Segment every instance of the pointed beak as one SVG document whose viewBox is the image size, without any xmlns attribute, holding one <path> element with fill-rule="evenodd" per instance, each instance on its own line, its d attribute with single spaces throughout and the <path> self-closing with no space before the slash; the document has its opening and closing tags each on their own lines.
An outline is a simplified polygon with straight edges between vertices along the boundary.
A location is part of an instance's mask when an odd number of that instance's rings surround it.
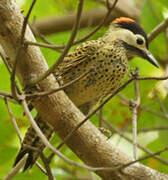
<svg viewBox="0 0 168 180">
<path fill-rule="evenodd" d="M 152 64 L 158 68 L 159 68 L 159 64 L 158 63 L 152 54 L 147 50 L 144 52 L 144 57 L 142 58 L 144 58 Z"/>
<path fill-rule="evenodd" d="M 123 44 L 125 48 L 126 49 L 128 54 L 127 55 L 127 56 L 130 60 L 131 58 L 137 56 L 141 57 L 145 59 L 152 64 L 158 68 L 159 68 L 159 64 L 158 63 L 154 57 L 147 48 L 138 48 L 123 41 Z"/>
</svg>

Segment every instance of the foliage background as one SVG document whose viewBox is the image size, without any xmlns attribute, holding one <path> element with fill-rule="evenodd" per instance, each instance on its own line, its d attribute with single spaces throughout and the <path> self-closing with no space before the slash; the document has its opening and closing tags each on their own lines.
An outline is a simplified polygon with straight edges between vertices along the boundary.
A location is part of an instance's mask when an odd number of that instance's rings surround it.
<svg viewBox="0 0 168 180">
<path fill-rule="evenodd" d="M 8 173 L 12 166 L 18 150 L 20 146 L 19 139 L 18 139 L 14 128 L 12 124 L 3 99 L 0 99 L 0 129 L 1 127 L 0 136 L 0 180 Z M 139 58 L 135 58 L 131 63 L 131 68 L 140 67 L 140 76 L 161 76 L 166 74 L 168 59 L 168 42 L 165 33 L 161 33 L 150 45 L 150 49 L 154 56 L 158 59 L 161 64 L 161 68 L 157 69 L 147 62 Z M 156 98 L 156 93 L 167 110 L 168 105 L 167 88 L 167 81 L 160 82 L 151 80 L 153 81 L 140 81 L 141 104 L 154 111 L 159 113 L 163 113 L 160 107 L 160 105 Z M 142 9 L 140 22 L 144 29 L 148 33 L 157 25 L 168 16 L 168 4 L 167 0 L 144 0 Z M 131 114 L 129 108 L 121 100 L 117 95 L 103 108 L 103 116 L 107 118 L 114 125 L 123 131 L 130 137 L 133 136 L 126 130 L 131 129 Z M 47 3 L 44 1 L 37 1 L 30 18 L 32 21 L 36 16 L 36 20 L 47 17 L 58 15 L 64 15 L 76 10 L 77 0 L 48 0 Z M 168 144 L 167 138 L 168 136 L 168 130 L 166 131 L 152 131 L 138 134 L 138 142 L 144 146 L 155 152 L 167 146 Z M 89 176 L 88 172 L 65 164 L 62 160 L 55 156 L 51 166 L 55 179 L 77 179 L 77 176 Z M 138 117 L 138 128 L 164 126 L 168 126 L 168 118 L 162 118 L 152 113 L 141 110 L 139 110 Z M 23 110 L 18 104 L 10 103 L 12 109 L 23 136 L 28 126 L 28 121 L 23 115 Z M 35 166 L 32 169 L 24 173 L 20 173 L 15 176 L 13 180 L 25 179 L 29 179 L 31 174 L 31 180 L 39 178 L 43 180 L 48 178 Z M 0 59 L 0 89 L 6 91 L 10 92 L 10 78 L 5 66 Z M 117 135 L 114 134 L 110 140 L 132 157 L 132 145 Z M 71 31 L 62 32 L 46 37 L 53 43 L 62 45 L 62 44 L 66 43 L 70 35 Z M 142 162 L 146 165 L 163 172 L 168 173 L 168 169 L 166 166 L 154 159 L 149 159 Z M 53 64 L 59 55 L 56 51 L 44 48 L 41 49 L 44 55 L 47 60 L 49 65 Z M 135 97 L 133 83 L 132 82 L 124 91 L 120 92 L 129 99 L 134 99 Z M 86 0 L 85 3 L 84 10 L 92 9 L 93 8 L 103 6 L 95 0 Z M 64 146 L 61 151 L 67 156 L 73 160 L 80 162 L 80 161 L 68 147 Z M 18 5 L 25 11 L 24 14 L 26 13 L 31 4 L 31 0 L 17 0 Z M 90 28 L 80 29 L 76 38 L 82 37 L 89 32 L 93 28 L 89 27 Z M 95 39 L 102 35 L 107 30 L 106 26 L 99 31 L 90 39 Z M 56 135 L 51 142 L 56 145 L 59 144 L 60 140 Z M 95 114 L 91 119 L 94 124 L 98 125 L 98 118 Z M 168 160 L 168 152 L 164 152 L 160 156 Z M 142 151 L 138 150 L 139 156 L 140 157 L 146 154 Z M 37 112 L 33 112 L 34 116 Z M 47 150 L 46 154 L 50 154 Z"/>
</svg>

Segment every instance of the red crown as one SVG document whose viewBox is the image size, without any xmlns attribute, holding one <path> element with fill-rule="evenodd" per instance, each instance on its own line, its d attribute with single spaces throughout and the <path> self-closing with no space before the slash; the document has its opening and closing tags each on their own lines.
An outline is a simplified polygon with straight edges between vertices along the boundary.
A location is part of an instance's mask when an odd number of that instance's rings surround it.
<svg viewBox="0 0 168 180">
<path fill-rule="evenodd" d="M 119 17 L 121 18 L 117 18 L 111 23 L 117 24 L 123 22 L 129 23 L 134 22 L 136 22 L 132 19 L 127 17 Z"/>
</svg>

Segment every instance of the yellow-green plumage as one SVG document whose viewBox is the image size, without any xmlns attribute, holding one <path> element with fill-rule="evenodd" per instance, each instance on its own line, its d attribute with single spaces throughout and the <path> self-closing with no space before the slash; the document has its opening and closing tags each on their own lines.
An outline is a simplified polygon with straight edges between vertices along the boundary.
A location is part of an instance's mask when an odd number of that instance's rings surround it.
<svg viewBox="0 0 168 180">
<path fill-rule="evenodd" d="M 124 77 L 128 71 L 128 59 L 137 56 L 147 59 L 151 63 L 157 67 L 158 67 L 157 62 L 149 51 L 147 37 L 143 29 L 131 19 L 123 17 L 115 20 L 107 33 L 102 37 L 97 40 L 94 40 L 86 42 L 81 45 L 72 52 L 67 55 L 57 69 L 53 72 L 60 86 L 70 82 L 83 74 L 87 75 L 64 89 L 65 92 L 76 106 L 86 115 L 93 107 L 97 103 L 107 96 L 114 93 L 119 87 Z M 25 165 L 25 169 L 33 165 L 39 156 L 39 153 L 29 149 L 22 145 L 25 144 L 36 147 L 42 152 L 45 147 L 40 139 L 36 134 L 32 127 L 30 127 L 27 132 L 20 150 L 15 162 L 15 166 L 26 153 L 29 153 L 28 158 Z M 40 128 L 49 140 L 53 132 L 53 129 L 48 123 L 44 121 L 38 115 L 35 119 Z"/>
</svg>

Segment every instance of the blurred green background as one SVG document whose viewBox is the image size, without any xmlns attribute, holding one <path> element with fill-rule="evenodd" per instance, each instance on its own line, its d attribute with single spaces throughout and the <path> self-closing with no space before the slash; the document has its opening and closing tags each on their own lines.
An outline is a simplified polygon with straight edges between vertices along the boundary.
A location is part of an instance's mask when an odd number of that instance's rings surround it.
<svg viewBox="0 0 168 180">
<path fill-rule="evenodd" d="M 20 144 L 3 99 L 0 99 L 0 125 L 1 129 L 0 134 L 0 179 L 4 177 L 10 170 L 12 166 L 17 153 L 20 147 Z M 166 36 L 166 32 L 159 34 L 155 40 L 151 42 L 150 49 L 153 54 L 161 64 L 161 68 L 157 69 L 147 62 L 139 58 L 136 58 L 131 61 L 131 68 L 140 67 L 140 76 L 162 76 L 166 75 L 168 60 L 168 40 Z M 139 82 L 141 97 L 141 105 L 159 114 L 165 115 L 159 103 L 158 98 L 160 99 L 162 105 L 167 109 L 168 105 L 167 88 L 167 81 L 159 81 L 149 80 Z M 135 3 L 141 3 L 141 13 L 140 22 L 144 29 L 148 33 L 168 16 L 168 4 L 167 0 L 146 0 L 140 1 L 136 0 Z M 131 129 L 131 113 L 128 106 L 124 104 L 122 100 L 117 95 L 103 107 L 103 116 L 127 135 L 132 138 L 131 132 L 126 131 Z M 68 14 L 68 13 L 76 10 L 78 0 L 48 0 L 47 3 L 43 0 L 39 1 L 36 4 L 31 15 L 30 20 L 31 22 L 36 16 L 36 20 L 57 15 L 59 16 Z M 90 174 L 85 170 L 70 166 L 60 159 L 56 155 L 51 164 L 53 174 L 55 178 L 59 180 L 66 179 L 78 179 L 78 177 L 90 177 Z M 168 146 L 168 130 L 166 131 L 151 131 L 138 134 L 138 142 L 147 148 L 154 152 Z M 162 127 L 168 126 L 168 118 L 148 112 L 142 109 L 139 109 L 138 114 L 138 128 L 142 128 L 164 126 Z M 18 104 L 10 103 L 12 109 L 23 136 L 29 124 L 25 116 L 23 116 L 23 110 Z M 31 179 L 32 180 L 38 178 L 42 180 L 49 179 L 35 166 L 31 169 L 24 173 L 20 172 L 14 178 L 14 180 Z M 2 90 L 10 92 L 10 78 L 5 66 L 0 59 L 0 90 Z M 71 31 L 65 31 L 47 36 L 47 39 L 56 44 L 60 45 L 65 44 L 70 36 Z M 118 146 L 129 155 L 132 156 L 132 145 L 116 134 L 114 134 L 111 139 L 112 142 Z M 148 166 L 168 174 L 168 168 L 162 163 L 154 159 L 147 159 L 141 163 L 143 163 Z M 54 63 L 59 56 L 59 53 L 53 50 L 45 48 L 41 48 L 42 51 L 50 67 Z M 130 99 L 135 99 L 135 96 L 133 82 L 120 93 Z M 95 0 L 85 0 L 84 10 L 92 9 L 92 8 L 104 6 L 105 5 L 99 3 Z M 17 0 L 16 2 L 23 11 L 25 16 L 32 1 L 28 0 Z M 70 149 L 65 146 L 61 150 L 65 155 L 75 161 L 82 163 Z M 84 36 L 94 28 L 92 27 L 80 29 L 77 36 L 77 39 Z M 96 39 L 103 34 L 108 28 L 104 27 L 89 39 Z M 55 147 L 59 144 L 60 140 L 56 135 L 52 140 Z M 98 118 L 96 115 L 90 119 L 96 125 L 98 125 Z M 168 160 L 168 152 L 163 152 L 160 157 Z M 146 155 L 143 151 L 139 150 L 138 149 L 139 157 Z M 47 156 L 50 151 L 46 151 Z"/>
</svg>

